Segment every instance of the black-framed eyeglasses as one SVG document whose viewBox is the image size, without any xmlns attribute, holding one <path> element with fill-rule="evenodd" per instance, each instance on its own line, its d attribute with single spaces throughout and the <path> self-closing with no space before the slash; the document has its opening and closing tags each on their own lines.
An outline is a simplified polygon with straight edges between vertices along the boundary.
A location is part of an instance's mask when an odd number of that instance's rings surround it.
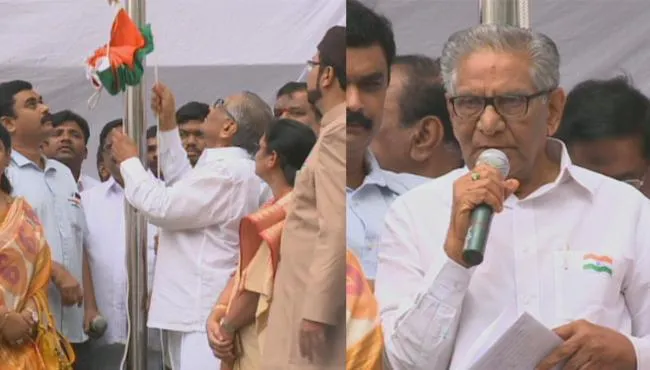
<svg viewBox="0 0 650 370">
<path fill-rule="evenodd" d="M 307 60 L 307 67 L 310 72 L 314 67 L 322 65 L 321 64 L 321 62 L 319 62 L 312 60 Z"/>
<path fill-rule="evenodd" d="M 530 101 L 541 96 L 547 95 L 555 89 L 541 91 L 528 95 L 501 95 L 489 97 L 475 96 L 470 95 L 464 96 L 457 96 L 449 98 L 451 104 L 455 115 L 463 119 L 477 118 L 482 114 L 488 105 L 493 107 L 498 114 L 505 118 L 517 118 L 525 116 L 528 112 Z"/>
<path fill-rule="evenodd" d="M 235 119 L 234 115 L 231 113 L 225 105 L 225 100 L 221 98 L 217 98 L 213 105 L 213 108 L 219 108 L 223 110 L 225 112 L 229 119 L 230 119 L 234 122 L 237 123 L 237 119 Z"/>
</svg>

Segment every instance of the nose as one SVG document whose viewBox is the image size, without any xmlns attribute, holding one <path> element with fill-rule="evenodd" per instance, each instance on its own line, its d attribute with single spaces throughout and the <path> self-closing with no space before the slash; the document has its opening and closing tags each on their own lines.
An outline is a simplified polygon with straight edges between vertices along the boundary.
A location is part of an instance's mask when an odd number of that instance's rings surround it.
<svg viewBox="0 0 650 370">
<path fill-rule="evenodd" d="M 40 103 L 39 107 L 42 114 L 49 114 L 50 109 L 49 108 L 46 104 L 42 103 Z"/>
<path fill-rule="evenodd" d="M 496 111 L 492 105 L 488 105 L 484 110 L 479 119 L 477 127 L 481 132 L 487 136 L 493 136 L 498 133 L 505 129 L 505 123 L 503 119 Z"/>
<path fill-rule="evenodd" d="M 287 111 L 283 111 L 280 116 L 280 118 L 284 119 L 289 118 L 289 112 Z"/>
<path fill-rule="evenodd" d="M 362 111 L 363 104 L 362 103 L 359 90 L 355 85 L 348 85 L 346 92 L 346 101 L 347 109 L 353 111 Z"/>
</svg>

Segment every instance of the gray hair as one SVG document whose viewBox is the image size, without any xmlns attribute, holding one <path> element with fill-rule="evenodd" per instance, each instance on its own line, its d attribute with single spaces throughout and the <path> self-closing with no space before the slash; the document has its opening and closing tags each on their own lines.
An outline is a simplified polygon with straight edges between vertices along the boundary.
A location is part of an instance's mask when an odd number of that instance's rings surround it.
<svg viewBox="0 0 650 370">
<path fill-rule="evenodd" d="M 258 95 L 249 91 L 244 91 L 240 94 L 242 98 L 235 100 L 228 105 L 228 109 L 238 125 L 238 129 L 233 139 L 233 145 L 246 150 L 249 154 L 254 155 L 257 150 L 259 141 L 266 131 L 268 126 L 272 123 L 274 116 L 272 110 L 268 104 Z"/>
<path fill-rule="evenodd" d="M 551 90 L 559 86 L 560 72 L 559 74 L 560 57 L 556 44 L 546 35 L 526 29 L 511 26 L 497 25 L 481 25 L 454 33 L 450 36 L 443 49 L 441 60 L 441 72 L 446 90 L 454 96 L 457 79 L 457 68 L 460 61 L 472 53 L 484 49 L 500 52 L 523 52 L 528 54 L 531 60 L 531 78 L 535 87 L 538 91 Z"/>
</svg>

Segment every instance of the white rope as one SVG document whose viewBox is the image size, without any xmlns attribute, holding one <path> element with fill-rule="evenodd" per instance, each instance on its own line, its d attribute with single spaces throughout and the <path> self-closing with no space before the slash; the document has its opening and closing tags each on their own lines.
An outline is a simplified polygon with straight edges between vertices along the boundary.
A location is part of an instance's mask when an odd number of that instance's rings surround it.
<svg viewBox="0 0 650 370">
<path fill-rule="evenodd" d="M 161 168 L 160 145 L 161 138 L 160 123 L 160 115 L 158 114 L 156 118 L 156 138 L 157 142 L 156 146 L 157 162 L 157 169 L 156 176 L 160 178 L 161 172 Z M 155 84 L 159 83 L 158 65 L 157 61 L 155 61 L 154 66 L 154 76 Z"/>
</svg>

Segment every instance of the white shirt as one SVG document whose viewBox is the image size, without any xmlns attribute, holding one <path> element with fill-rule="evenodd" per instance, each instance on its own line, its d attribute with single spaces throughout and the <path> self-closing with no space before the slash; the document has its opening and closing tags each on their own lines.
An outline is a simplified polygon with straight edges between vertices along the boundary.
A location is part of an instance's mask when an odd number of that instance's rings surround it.
<svg viewBox="0 0 650 370">
<path fill-rule="evenodd" d="M 196 165 L 192 170 L 177 129 L 161 133 L 159 142 L 162 168 L 168 187 L 145 170 L 137 157 L 121 163 L 121 170 L 125 183 L 125 194 L 128 201 L 146 215 L 150 223 L 160 227 L 159 242 L 148 323 L 149 327 L 185 332 L 205 331 L 205 323 L 210 311 L 238 263 L 239 249 L 239 224 L 241 219 L 259 208 L 261 181 L 255 174 L 255 164 L 246 151 L 237 147 L 205 149 Z"/>
<path fill-rule="evenodd" d="M 99 340 L 100 344 L 126 343 L 128 331 L 127 321 L 128 309 L 128 293 L 127 288 L 128 280 L 126 254 L 124 193 L 122 187 L 111 177 L 109 180 L 81 193 L 82 203 L 84 208 L 89 231 L 89 237 L 87 248 L 97 304 L 99 311 L 109 323 L 106 332 Z M 156 230 L 153 226 L 149 225 L 147 232 L 147 239 L 148 275 L 153 276 L 154 237 Z"/>
<path fill-rule="evenodd" d="M 650 226 L 650 202 L 631 186 L 571 164 L 564 146 L 553 140 L 550 145 L 562 148 L 561 172 L 555 182 L 543 186 L 525 199 L 519 200 L 513 195 L 506 200 L 503 212 L 494 216 L 483 263 L 475 268 L 466 269 L 447 258 L 443 248 L 451 212 L 452 183 L 468 170 L 459 169 L 419 187 L 397 199 L 387 214 L 385 234 L 381 244 L 376 292 L 380 305 L 387 356 L 394 369 L 405 370 L 465 369 L 480 335 L 504 310 L 509 309 L 519 314 L 527 312 L 551 329 L 577 319 L 585 319 L 599 325 L 612 328 L 628 336 L 635 347 L 639 370 L 650 370 Z M 611 274 L 585 269 L 591 254 L 612 259 Z"/>
<path fill-rule="evenodd" d="M 78 183 L 77 181 L 79 191 L 81 192 L 89 190 L 94 187 L 102 183 L 102 182 L 93 178 L 82 173 L 79 178 Z"/>
</svg>

